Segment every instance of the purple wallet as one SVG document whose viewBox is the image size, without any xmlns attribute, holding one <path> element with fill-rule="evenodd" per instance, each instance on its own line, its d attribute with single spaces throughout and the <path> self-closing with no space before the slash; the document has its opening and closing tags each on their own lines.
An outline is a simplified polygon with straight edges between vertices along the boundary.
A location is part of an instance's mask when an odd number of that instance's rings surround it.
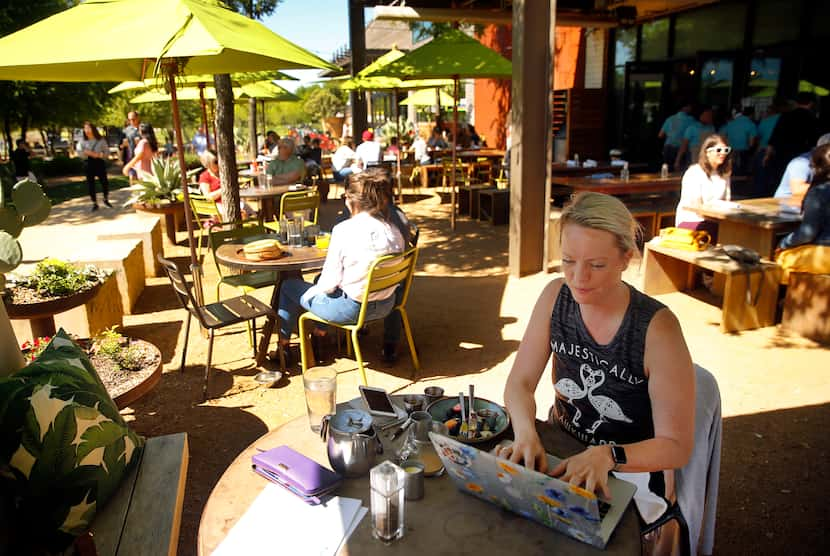
<svg viewBox="0 0 830 556">
<path fill-rule="evenodd" d="M 252 457 L 252 467 L 254 471 L 285 488 L 302 498 L 309 504 L 320 504 L 319 497 L 329 493 L 340 484 L 342 479 L 340 475 L 322 466 L 315 461 L 301 454 L 287 446 L 283 445 L 258 454 Z"/>
</svg>

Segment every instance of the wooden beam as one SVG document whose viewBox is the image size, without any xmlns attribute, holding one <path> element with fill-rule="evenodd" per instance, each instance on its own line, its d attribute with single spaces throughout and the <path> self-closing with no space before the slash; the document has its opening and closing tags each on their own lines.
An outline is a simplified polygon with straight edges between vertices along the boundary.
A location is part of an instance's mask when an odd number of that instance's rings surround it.
<svg viewBox="0 0 830 556">
<path fill-rule="evenodd" d="M 556 0 L 513 0 L 513 30 L 512 53 L 513 65 L 511 111 L 509 268 L 512 276 L 522 276 L 540 271 L 546 267 L 546 239 L 548 227 L 552 152 L 552 137 L 551 116 L 556 7 Z"/>
<path fill-rule="evenodd" d="M 465 8 L 426 8 L 387 6 L 374 6 L 374 18 L 381 20 L 425 21 L 438 22 L 459 22 L 483 24 L 508 25 L 513 22 L 513 16 L 510 10 Z M 597 28 L 607 28 L 619 26 L 618 19 L 602 14 L 593 15 L 589 14 L 564 12 L 556 15 L 556 25 Z"/>
</svg>

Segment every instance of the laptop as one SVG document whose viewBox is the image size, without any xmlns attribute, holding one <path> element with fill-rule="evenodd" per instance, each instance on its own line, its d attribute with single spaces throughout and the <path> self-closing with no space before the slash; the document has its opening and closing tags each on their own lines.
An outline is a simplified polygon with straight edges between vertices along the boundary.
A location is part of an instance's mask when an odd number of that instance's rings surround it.
<svg viewBox="0 0 830 556">
<path fill-rule="evenodd" d="M 527 468 L 442 435 L 430 432 L 430 438 L 449 475 L 459 490 L 506 509 L 595 547 L 604 549 L 636 490 L 635 485 L 609 475 L 609 488 L 612 494 L 611 504 L 599 499 L 593 493 L 542 473 Z M 559 459 L 548 454 L 548 467 L 552 468 L 559 464 Z"/>
</svg>

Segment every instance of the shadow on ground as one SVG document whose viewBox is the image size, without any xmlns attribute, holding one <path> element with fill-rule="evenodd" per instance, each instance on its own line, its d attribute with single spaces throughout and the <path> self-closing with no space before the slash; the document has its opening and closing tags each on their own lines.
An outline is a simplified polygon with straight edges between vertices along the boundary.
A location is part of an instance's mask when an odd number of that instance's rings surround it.
<svg viewBox="0 0 830 556">
<path fill-rule="evenodd" d="M 724 422 L 720 493 L 718 507 L 715 554 L 827 554 L 830 549 L 827 526 L 830 521 L 830 506 L 827 502 L 827 495 L 830 491 L 830 466 L 828 462 L 827 433 L 830 422 L 830 403 L 726 418 Z"/>
</svg>

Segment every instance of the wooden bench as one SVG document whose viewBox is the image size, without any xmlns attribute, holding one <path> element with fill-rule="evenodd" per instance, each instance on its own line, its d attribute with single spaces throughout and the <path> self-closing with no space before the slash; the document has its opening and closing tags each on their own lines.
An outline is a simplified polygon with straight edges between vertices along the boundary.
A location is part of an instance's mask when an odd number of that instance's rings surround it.
<svg viewBox="0 0 830 556">
<path fill-rule="evenodd" d="M 782 319 L 782 327 L 805 337 L 824 344 L 830 344 L 830 275 L 822 274 L 797 273 L 792 272 L 789 278 Z"/>
<path fill-rule="evenodd" d="M 780 269 L 777 264 L 763 260 L 760 266 L 750 270 L 750 291 L 753 296 L 758 292 L 755 305 L 747 303 L 747 274 L 743 267 L 724 254 L 721 250 L 714 248 L 699 252 L 679 250 L 664 247 L 655 242 L 645 244 L 643 289 L 649 296 L 692 289 L 694 281 L 694 268 L 699 267 L 713 272 L 724 280 L 723 285 L 722 317 L 720 328 L 722 332 L 732 332 L 774 325 Z"/>
<path fill-rule="evenodd" d="M 148 439 L 139 463 L 122 482 L 115 494 L 97 513 L 91 527 L 91 536 L 94 545 L 90 551 L 88 540 L 80 539 L 76 544 L 80 556 L 154 556 L 175 555 L 177 551 L 189 456 L 187 436 L 184 432 Z"/>
</svg>

